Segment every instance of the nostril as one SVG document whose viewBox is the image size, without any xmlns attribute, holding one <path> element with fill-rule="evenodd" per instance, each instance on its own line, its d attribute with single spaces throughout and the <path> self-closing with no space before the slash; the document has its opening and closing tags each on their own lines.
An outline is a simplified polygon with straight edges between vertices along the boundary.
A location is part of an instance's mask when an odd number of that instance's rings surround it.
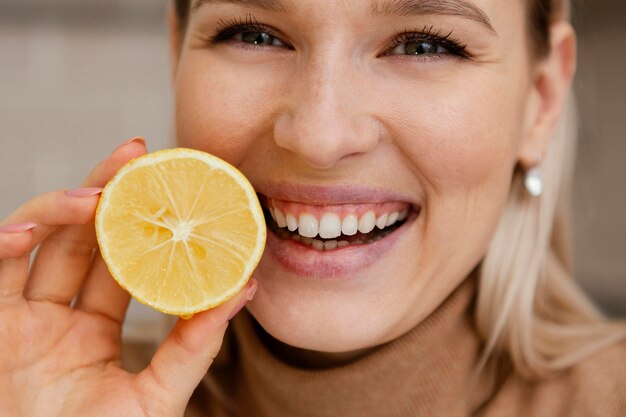
<svg viewBox="0 0 626 417">
<path fill-rule="evenodd" d="M 343 159 L 356 157 L 373 149 L 379 141 L 380 135 L 380 127 L 373 121 L 351 115 L 341 115 L 339 111 L 331 114 L 316 112 L 312 112 L 304 114 L 294 114 L 284 113 L 276 119 L 274 127 L 274 141 L 280 147 L 291 152 L 310 166 L 320 169 L 330 169 Z"/>
</svg>

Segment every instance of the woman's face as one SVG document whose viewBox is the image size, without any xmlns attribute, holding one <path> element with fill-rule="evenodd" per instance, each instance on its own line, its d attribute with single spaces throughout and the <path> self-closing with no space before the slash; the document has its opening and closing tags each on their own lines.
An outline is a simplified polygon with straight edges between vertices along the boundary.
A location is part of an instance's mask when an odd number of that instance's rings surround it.
<svg viewBox="0 0 626 417">
<path fill-rule="evenodd" d="M 268 245 L 255 274 L 260 288 L 248 308 L 265 330 L 279 340 L 295 347 L 328 352 L 346 352 L 381 344 L 403 334 L 431 313 L 474 269 L 485 254 L 509 192 L 511 176 L 525 142 L 532 85 L 522 0 L 367 0 L 351 1 L 289 0 L 200 0 L 193 8 L 177 60 L 175 77 L 177 137 L 180 145 L 213 153 L 236 165 L 254 185 L 268 214 Z"/>
</svg>

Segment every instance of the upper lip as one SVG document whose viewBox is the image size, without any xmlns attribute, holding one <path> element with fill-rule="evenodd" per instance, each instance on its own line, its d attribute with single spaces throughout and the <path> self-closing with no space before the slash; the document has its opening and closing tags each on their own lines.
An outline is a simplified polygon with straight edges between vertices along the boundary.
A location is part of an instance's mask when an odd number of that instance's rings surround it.
<svg viewBox="0 0 626 417">
<path fill-rule="evenodd" d="M 392 191 L 374 187 L 368 186 L 349 184 L 351 185 L 328 185 L 310 184 L 286 182 L 255 184 L 254 189 L 261 195 L 278 200 L 294 202 L 311 205 L 330 205 L 353 204 L 371 204 L 395 201 L 406 202 L 416 207 L 421 206 L 415 198 Z"/>
</svg>

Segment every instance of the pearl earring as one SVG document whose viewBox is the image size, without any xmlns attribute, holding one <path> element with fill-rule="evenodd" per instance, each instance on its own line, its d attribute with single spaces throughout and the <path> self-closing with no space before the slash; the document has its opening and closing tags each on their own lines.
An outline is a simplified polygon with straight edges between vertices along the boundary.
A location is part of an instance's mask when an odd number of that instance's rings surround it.
<svg viewBox="0 0 626 417">
<path fill-rule="evenodd" d="M 527 170 L 525 174 L 524 184 L 527 191 L 530 195 L 534 197 L 538 197 L 542 194 L 544 186 L 543 181 L 543 176 L 541 168 L 539 165 L 534 167 Z"/>
</svg>

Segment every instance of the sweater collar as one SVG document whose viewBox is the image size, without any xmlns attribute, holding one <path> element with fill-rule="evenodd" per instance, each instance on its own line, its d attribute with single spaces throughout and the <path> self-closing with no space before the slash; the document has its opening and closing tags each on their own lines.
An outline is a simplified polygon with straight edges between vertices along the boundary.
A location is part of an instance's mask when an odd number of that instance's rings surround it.
<svg viewBox="0 0 626 417">
<path fill-rule="evenodd" d="M 478 390 L 471 394 L 469 389 L 481 345 L 471 319 L 471 308 L 475 293 L 475 281 L 469 278 L 458 288 L 427 318 L 406 334 L 369 352 L 355 361 L 336 367 L 315 370 L 301 368 L 285 363 L 271 353 L 263 343 L 255 329 L 254 319 L 248 314 L 241 314 L 233 323 L 232 333 L 210 372 L 205 383 L 215 397 L 239 410 L 240 415 L 261 417 L 328 416 L 456 416 L 469 415 L 472 407 L 482 401 L 476 397 Z M 225 382 L 225 375 L 230 375 L 231 384 Z M 480 397 L 488 395 L 485 391 Z"/>
</svg>

